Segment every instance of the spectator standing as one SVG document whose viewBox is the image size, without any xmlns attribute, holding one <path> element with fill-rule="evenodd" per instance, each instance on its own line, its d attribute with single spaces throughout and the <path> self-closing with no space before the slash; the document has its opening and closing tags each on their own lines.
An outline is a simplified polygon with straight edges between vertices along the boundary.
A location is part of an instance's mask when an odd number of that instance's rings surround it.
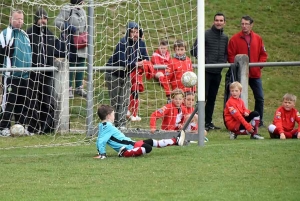
<svg viewBox="0 0 300 201">
<path fill-rule="evenodd" d="M 28 84 L 29 72 L 25 71 L 18 71 L 14 72 L 4 72 L 2 79 L 3 88 L 2 113 L 0 125 L 1 133 L 2 136 L 10 136 L 11 117 L 14 116 L 14 122 L 23 125 L 29 123 L 28 128 L 25 129 L 25 134 L 32 135 L 36 132 L 37 116 L 34 116 L 33 107 L 29 104 L 31 103 L 30 99 L 32 96 L 32 91 Z M 0 50 L 0 67 L 9 69 L 14 68 L 30 68 L 32 64 L 32 53 L 29 39 L 25 31 L 21 29 L 24 23 L 24 15 L 22 10 L 12 10 L 9 18 L 10 24 L 7 28 L 2 31 L 0 35 L 0 41 L 1 45 Z"/>
<path fill-rule="evenodd" d="M 226 23 L 225 15 L 222 13 L 217 13 L 214 17 L 214 22 L 211 28 L 205 31 L 205 64 L 227 63 L 227 52 L 228 36 L 224 34 L 223 29 Z M 206 99 L 205 112 L 205 128 L 207 131 L 215 129 L 220 129 L 220 127 L 215 126 L 212 120 L 215 104 L 216 98 L 222 77 L 221 73 L 223 68 L 205 68 L 205 95 Z M 197 54 L 198 50 L 197 45 L 197 38 L 191 50 L 191 55 L 197 58 Z"/>
<path fill-rule="evenodd" d="M 31 27 L 27 29 L 27 33 L 31 43 L 32 53 L 32 67 L 49 67 L 54 65 L 54 52 L 55 38 L 52 32 L 47 28 L 48 18 L 47 12 L 42 8 L 38 8 L 35 14 L 34 19 L 34 23 Z M 39 117 L 40 131 L 43 133 L 47 133 L 52 131 L 54 127 L 54 104 L 52 91 L 53 87 L 53 72 L 48 72 L 32 71 L 30 74 L 29 87 L 33 87 L 33 96 L 31 99 L 34 103 L 36 110 L 39 111 Z"/>
<path fill-rule="evenodd" d="M 151 61 L 153 65 L 168 65 L 170 62 L 170 58 L 171 60 L 170 54 L 168 50 L 168 41 L 165 39 L 161 39 L 159 45 L 158 49 L 154 52 L 151 58 Z M 170 95 L 171 93 L 169 82 L 167 78 L 167 77 L 169 74 L 168 68 L 164 69 L 154 69 L 154 77 L 160 84 L 163 88 L 165 92 L 167 98 L 167 102 L 170 103 L 171 101 Z"/>
<path fill-rule="evenodd" d="M 74 44 L 72 35 L 79 35 L 87 31 L 87 17 L 84 8 L 82 8 L 83 0 L 71 0 L 69 4 L 64 6 L 55 20 L 55 24 L 62 32 L 62 38 L 65 38 L 68 44 L 68 49 L 69 67 L 81 67 L 85 66 L 85 62 L 87 57 L 87 47 L 82 48 L 78 50 Z M 76 71 L 74 72 L 70 72 L 69 75 L 70 82 L 69 85 L 69 98 L 74 98 L 73 90 L 74 76 L 75 78 L 75 94 L 83 97 L 87 97 L 87 93 L 84 89 L 83 84 L 84 71 Z"/>
<path fill-rule="evenodd" d="M 228 47 L 228 62 L 233 64 L 236 54 L 246 54 L 249 58 L 249 62 L 266 62 L 268 57 L 262 38 L 252 30 L 254 21 L 251 17 L 246 15 L 241 18 L 241 26 L 242 30 L 236 34 L 232 36 L 229 42 Z M 263 126 L 264 99 L 263 87 L 261 77 L 261 69 L 264 67 L 255 66 L 257 67 L 251 67 L 249 71 L 249 84 L 253 92 L 255 103 L 254 110 L 258 112 L 260 116 L 260 126 Z"/>
<path fill-rule="evenodd" d="M 124 69 L 118 70 L 109 70 L 106 72 L 105 79 L 111 103 L 111 106 L 115 108 L 115 120 L 114 122 L 116 127 L 123 128 L 126 123 L 126 112 L 128 107 L 129 101 L 131 84 L 130 79 L 130 73 L 138 68 L 143 68 L 143 60 L 149 60 L 145 42 L 142 40 L 143 34 L 142 30 L 137 23 L 133 22 L 129 22 L 126 29 L 125 37 L 121 38 L 114 51 L 113 55 L 109 59 L 106 65 L 109 66 L 119 66 L 124 67 Z"/>
</svg>

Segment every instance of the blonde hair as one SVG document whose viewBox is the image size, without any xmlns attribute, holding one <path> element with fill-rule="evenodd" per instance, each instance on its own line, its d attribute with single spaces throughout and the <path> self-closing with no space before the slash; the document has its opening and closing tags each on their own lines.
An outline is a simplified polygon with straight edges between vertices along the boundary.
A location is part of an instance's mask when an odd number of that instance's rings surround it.
<svg viewBox="0 0 300 201">
<path fill-rule="evenodd" d="M 236 88 L 236 87 L 241 91 L 242 90 L 242 86 L 239 82 L 235 81 L 236 82 L 232 82 L 230 85 L 230 89 Z"/>
<path fill-rule="evenodd" d="M 296 102 L 297 97 L 296 96 L 292 94 L 287 93 L 283 96 L 283 100 L 282 98 L 283 102 L 284 100 Z"/>
<path fill-rule="evenodd" d="M 10 13 L 10 17 L 12 17 L 14 13 L 23 14 L 24 14 L 23 10 L 19 9 L 12 9 Z"/>
<path fill-rule="evenodd" d="M 177 88 L 175 89 L 171 92 L 171 96 L 172 100 L 176 95 L 182 95 L 184 99 L 185 96 L 183 90 L 182 90 L 178 88 Z"/>
</svg>

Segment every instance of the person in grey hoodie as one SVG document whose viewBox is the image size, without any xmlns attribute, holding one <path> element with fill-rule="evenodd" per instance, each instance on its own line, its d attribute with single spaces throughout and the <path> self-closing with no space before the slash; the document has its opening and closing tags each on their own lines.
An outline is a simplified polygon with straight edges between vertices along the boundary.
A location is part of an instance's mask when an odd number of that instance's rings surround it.
<svg viewBox="0 0 300 201">
<path fill-rule="evenodd" d="M 55 20 L 55 26 L 59 28 L 62 32 L 62 38 L 66 39 L 68 46 L 68 51 L 69 67 L 81 67 L 85 66 L 85 62 L 87 57 L 87 47 L 79 49 L 76 48 L 73 41 L 73 35 L 79 35 L 82 33 L 87 31 L 87 18 L 85 10 L 81 5 L 85 2 L 82 0 L 70 0 L 70 4 L 63 6 L 59 14 Z M 79 72 L 70 72 L 69 77 L 70 81 L 69 86 L 69 98 L 74 98 L 73 89 L 73 80 L 75 75 L 75 93 L 85 98 L 87 95 L 86 91 L 83 88 L 83 82 L 84 72 L 80 71 Z"/>
</svg>

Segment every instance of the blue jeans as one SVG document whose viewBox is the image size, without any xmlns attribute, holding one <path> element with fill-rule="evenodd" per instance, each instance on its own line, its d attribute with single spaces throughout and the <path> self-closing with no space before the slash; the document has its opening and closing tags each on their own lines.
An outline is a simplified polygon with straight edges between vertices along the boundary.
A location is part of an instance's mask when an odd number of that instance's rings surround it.
<svg viewBox="0 0 300 201">
<path fill-rule="evenodd" d="M 251 88 L 252 89 L 255 101 L 254 111 L 257 111 L 259 113 L 260 117 L 260 121 L 263 122 L 263 118 L 264 104 L 264 96 L 262 84 L 261 78 L 249 78 L 249 85 Z"/>
</svg>

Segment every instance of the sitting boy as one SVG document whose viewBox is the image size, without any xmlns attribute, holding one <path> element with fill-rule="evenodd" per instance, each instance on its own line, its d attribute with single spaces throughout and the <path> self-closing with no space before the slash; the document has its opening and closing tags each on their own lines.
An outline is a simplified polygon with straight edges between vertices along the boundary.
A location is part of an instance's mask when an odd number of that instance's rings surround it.
<svg viewBox="0 0 300 201">
<path fill-rule="evenodd" d="M 172 102 L 165 105 L 159 109 L 153 112 L 150 117 L 150 125 L 151 133 L 154 133 L 156 130 L 156 123 L 157 119 L 162 118 L 162 122 L 161 129 L 164 130 L 178 130 L 182 129 L 184 120 L 184 115 L 187 115 L 187 108 L 182 105 L 184 98 L 184 92 L 180 89 L 176 88 L 178 89 L 174 89 L 171 93 L 171 100 Z"/>
<path fill-rule="evenodd" d="M 152 139 L 142 140 L 138 141 L 134 141 L 124 135 L 121 131 L 116 128 L 113 124 L 115 117 L 114 108 L 108 105 L 101 105 L 98 109 L 98 115 L 101 121 L 99 125 L 98 139 L 96 143 L 98 152 L 98 154 L 95 158 L 104 159 L 107 157 L 106 152 L 106 143 L 113 149 L 118 152 L 118 157 L 130 157 L 139 156 L 143 155 L 152 151 L 152 147 L 163 147 L 170 146 L 174 145 L 183 146 L 185 138 L 185 133 L 183 132 L 178 135 L 178 136 L 171 139 L 156 140 Z"/>
<path fill-rule="evenodd" d="M 242 89 L 242 85 L 238 82 L 234 82 L 230 84 L 230 97 L 226 103 L 224 110 L 224 118 L 225 124 L 228 130 L 231 131 L 230 135 L 230 139 L 236 139 L 237 135 L 245 135 L 249 134 L 251 135 L 250 139 L 264 139 L 264 137 L 260 136 L 258 133 L 258 128 L 260 121 L 260 117 L 258 112 L 254 111 L 250 112 L 250 110 L 246 108 L 244 102 L 240 97 Z"/>
<path fill-rule="evenodd" d="M 300 116 L 299 112 L 295 109 L 296 97 L 295 95 L 286 93 L 283 97 L 282 105 L 276 110 L 273 120 L 273 124 L 269 125 L 268 128 L 269 133 L 271 138 L 278 138 L 282 139 L 291 138 L 296 138 L 300 139 L 300 129 L 299 125 L 300 121 Z M 298 129 L 295 129 L 295 122 L 299 123 L 298 124 Z"/>
</svg>

